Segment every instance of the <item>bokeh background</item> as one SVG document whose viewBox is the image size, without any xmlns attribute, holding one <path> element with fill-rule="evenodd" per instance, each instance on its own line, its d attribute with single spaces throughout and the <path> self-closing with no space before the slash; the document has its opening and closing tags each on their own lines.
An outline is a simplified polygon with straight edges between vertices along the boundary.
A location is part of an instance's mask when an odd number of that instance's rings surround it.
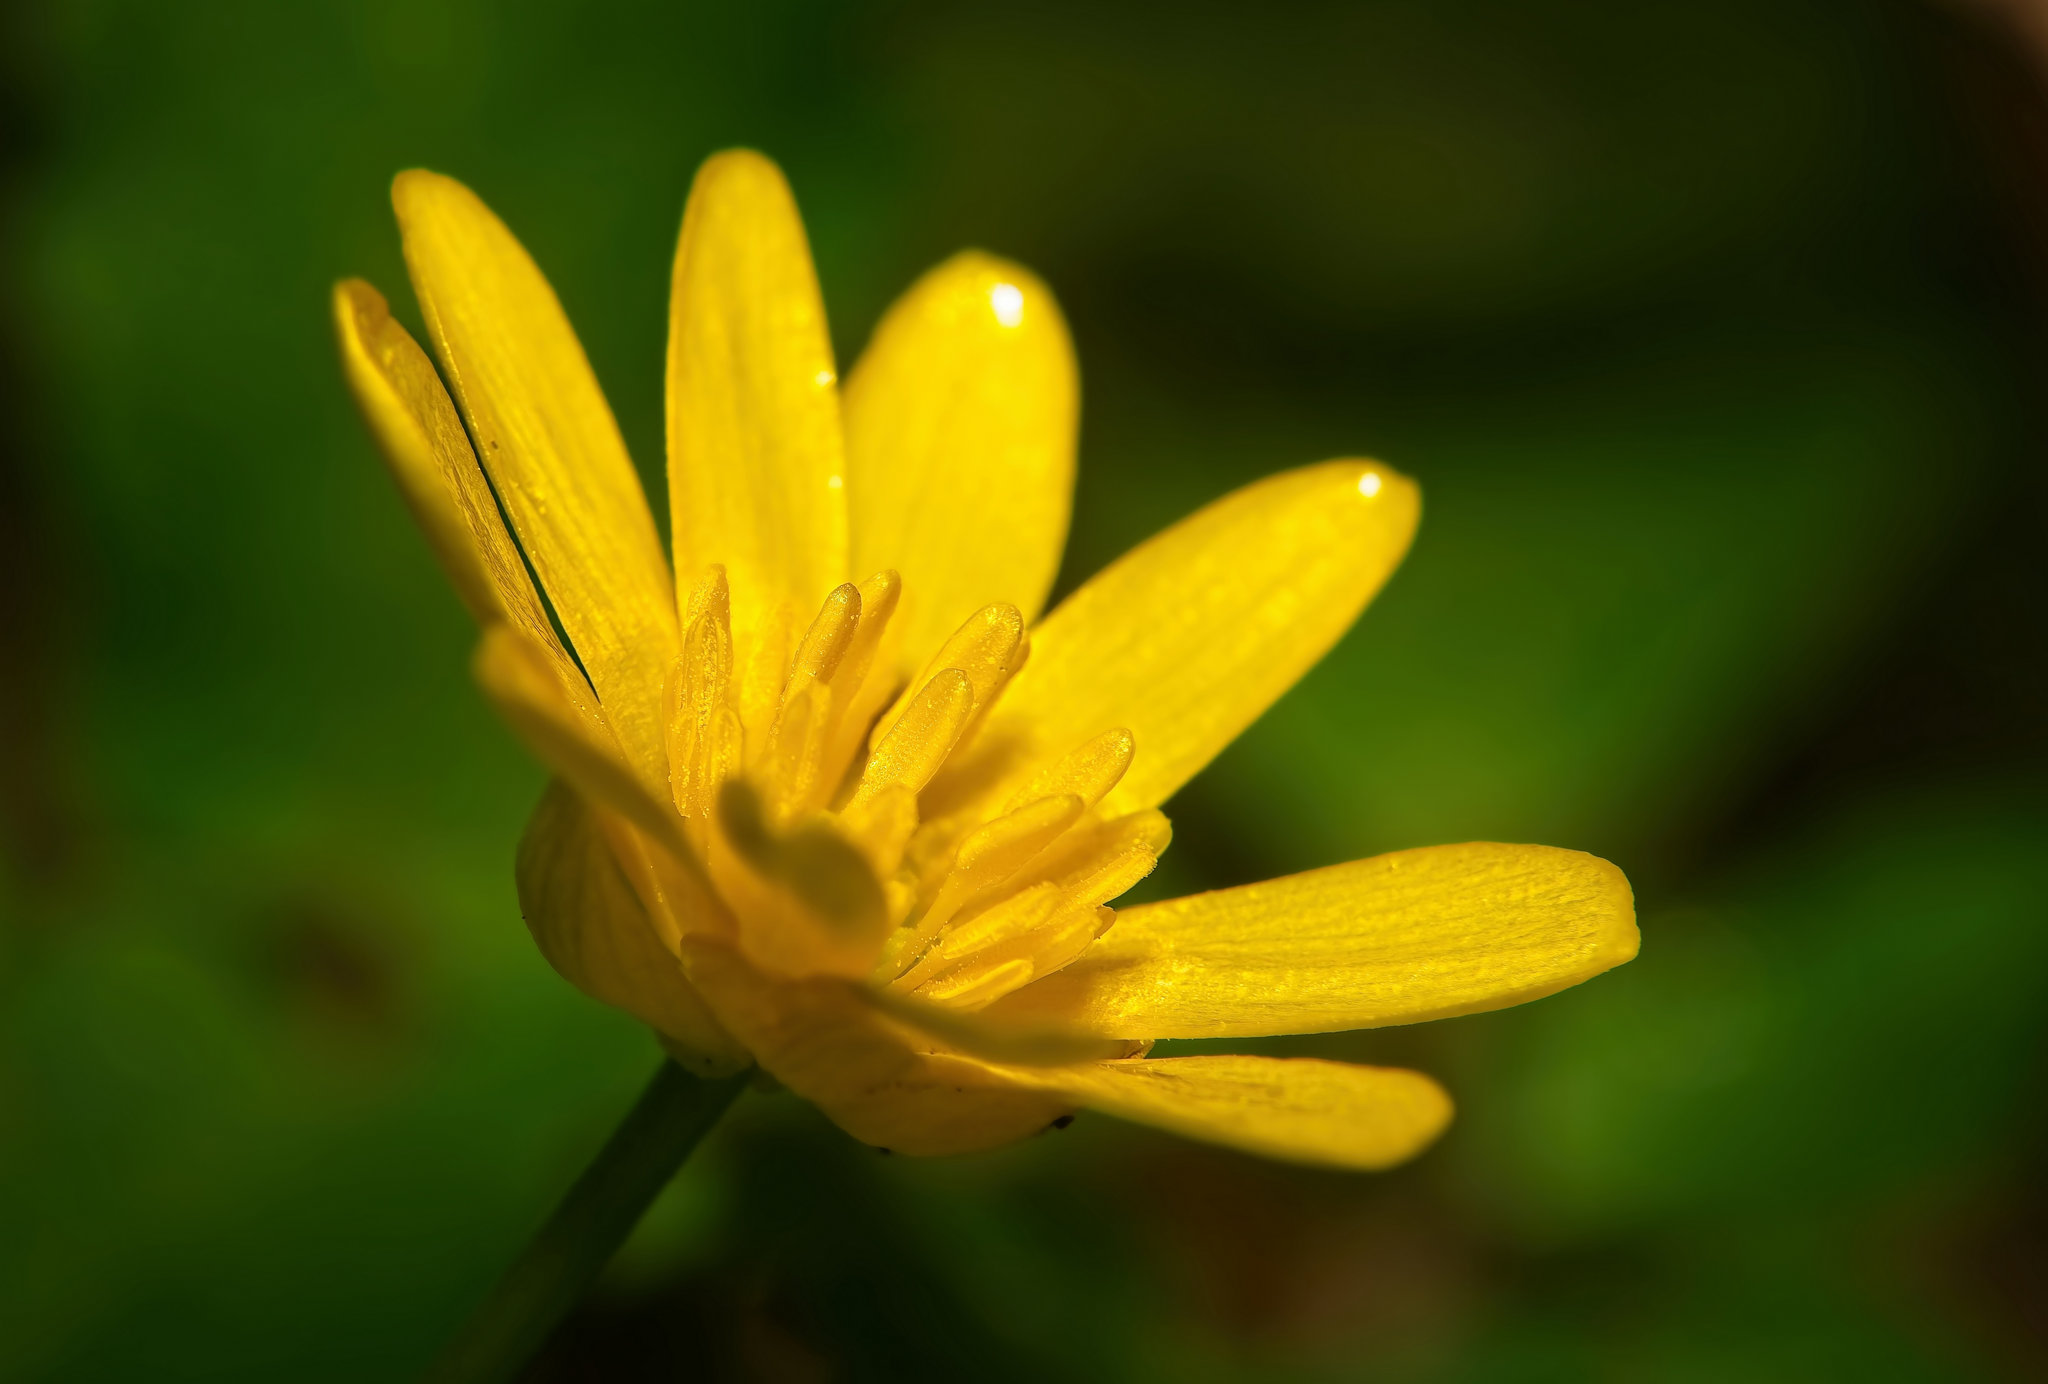
<svg viewBox="0 0 2048 1384">
<path fill-rule="evenodd" d="M 2048 27 L 2029 0 L 1355 0 L 1351 3 L 930 5 L 81 0 L 7 7 L 0 324 L 0 1379 L 359 1381 L 415 1372 L 600 1142 L 657 1060 L 647 1036 L 549 973 L 518 922 L 510 854 L 542 779 L 468 684 L 468 628 L 351 412 L 328 339 L 328 285 L 365 273 L 415 322 L 385 195 L 393 171 L 423 164 L 463 177 L 505 215 L 559 287 L 651 484 L 659 485 L 666 272 L 689 175 L 709 151 L 747 142 L 783 161 L 808 219 L 842 362 L 915 273 L 965 243 L 1030 262 L 1062 295 L 1085 374 L 1082 480 L 1063 589 L 1176 516 L 1252 477 L 1335 454 L 1381 455 L 1422 481 L 1427 517 L 1406 568 L 1327 662 L 1172 805 L 1178 839 L 1149 894 L 1239 882 L 1407 845 L 1490 837 L 1578 846 L 1619 861 L 1637 885 L 1645 949 L 1627 968 L 1529 1008 L 1416 1028 L 1270 1043 L 1267 1049 L 1422 1065 L 1453 1088 L 1462 1114 L 1442 1145 L 1397 1174 L 1357 1178 L 1265 1164 L 1094 1117 L 998 1154 L 936 1163 L 879 1156 L 788 1097 L 750 1097 L 681 1177 L 532 1374 L 533 1380 L 1631 1381 L 2028 1379 L 2048 1375 L 2048 482 Z"/>
</svg>

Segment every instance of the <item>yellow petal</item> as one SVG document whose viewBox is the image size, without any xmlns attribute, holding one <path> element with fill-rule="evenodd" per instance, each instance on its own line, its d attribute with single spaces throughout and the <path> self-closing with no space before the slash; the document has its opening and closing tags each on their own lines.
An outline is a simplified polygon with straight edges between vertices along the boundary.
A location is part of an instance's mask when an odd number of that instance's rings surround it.
<svg viewBox="0 0 2048 1384">
<path fill-rule="evenodd" d="M 709 564 L 723 563 L 730 576 L 734 631 L 747 642 L 779 602 L 804 620 L 846 575 L 845 473 L 836 376 L 822 301 L 800 217 L 785 180 L 774 164 L 753 151 L 735 150 L 713 156 L 699 171 L 688 201 L 673 272 L 667 375 L 668 470 L 674 551 L 679 579 L 692 582 Z"/>
<path fill-rule="evenodd" d="M 1103 804 L 1109 814 L 1155 805 L 1166 799 L 1306 672 L 1345 632 L 1404 555 L 1420 513 L 1414 484 L 1377 462 L 1335 461 L 1279 474 L 1236 491 L 1142 544 L 1083 585 L 1031 632 L 1032 658 L 1011 684 L 980 744 L 1008 748 L 1024 773 L 1035 755 L 1060 754 L 1111 728 L 1127 727 L 1135 738 L 1135 762 Z M 1015 781 L 1014 775 L 994 780 L 995 794 Z"/>
<path fill-rule="evenodd" d="M 480 623 L 507 622 L 526 636 L 545 657 L 566 697 L 584 714 L 595 713 L 596 695 L 560 642 L 504 523 L 454 408 L 424 352 L 390 315 L 385 299 L 369 284 L 351 279 L 335 286 L 334 306 L 345 371 L 359 405 L 408 502 L 462 598 Z"/>
<path fill-rule="evenodd" d="M 594 998 L 629 1012 L 662 1034 L 670 1051 L 693 1070 L 707 1076 L 737 1071 L 749 1064 L 750 1056 L 723 1030 L 688 980 L 677 956 L 664 946 L 586 803 L 558 779 L 550 783 L 521 840 L 515 870 L 522 913 L 543 955 L 564 978 Z"/>
<path fill-rule="evenodd" d="M 533 753 L 586 797 L 618 814 L 659 846 L 674 865 L 703 879 L 700 865 L 683 838 L 681 821 L 664 795 L 657 798 L 633 772 L 603 717 L 581 711 L 565 696 L 553 670 L 533 642 L 501 623 L 486 628 L 473 657 L 473 673 L 496 708 Z"/>
<path fill-rule="evenodd" d="M 1119 910 L 1115 925 L 1076 962 L 1001 999 L 989 1012 L 992 1020 L 1049 1023 L 1114 1037 L 1229 1037 L 1334 1031 L 1413 1022 L 1504 1007 L 1555 993 L 1634 957 L 1638 945 L 1631 891 L 1621 871 L 1597 856 L 1546 847 L 1476 843 L 1399 852 L 1248 886 Z"/>
<path fill-rule="evenodd" d="M 473 512 L 461 478 L 464 471 L 475 473 L 479 488 L 483 483 L 465 432 L 430 363 L 405 330 L 390 317 L 387 303 L 374 287 L 360 280 L 346 280 L 334 287 L 333 308 L 344 368 L 351 390 L 407 501 L 466 605 L 480 622 L 505 618 L 508 604 L 505 578 L 515 570 L 520 584 L 527 582 L 517 556 L 493 509 L 487 528 Z"/>
<path fill-rule="evenodd" d="M 463 185 L 437 174 L 416 170 L 400 175 L 392 188 L 408 264 L 435 349 L 503 506 L 636 771 L 651 784 L 666 782 L 659 722 L 664 678 L 675 656 L 677 636 L 672 584 L 644 495 L 597 381 L 554 293 L 524 249 L 491 211 Z"/>
<path fill-rule="evenodd" d="M 1432 1142 L 1449 1123 L 1453 1104 L 1439 1085 L 1421 1073 L 1308 1059 L 1280 1059 L 1246 1056 L 1199 1056 L 1178 1058 L 1121 1060 L 1081 1067 L 1035 1071 L 1008 1068 L 1010 1075 L 1059 1092 L 1077 1104 L 1194 1138 L 1277 1159 L 1356 1170 L 1377 1170 L 1408 1160 Z"/>
<path fill-rule="evenodd" d="M 683 939 L 685 965 L 721 1022 L 774 1076 L 862 1141 L 910 1154 L 942 1155 L 994 1147 L 1034 1133 L 1080 1105 L 1271 1157 L 1350 1168 L 1382 1168 L 1411 1156 L 1437 1135 L 1450 1117 L 1450 1101 L 1434 1083 L 1420 1074 L 1308 1060 L 1206 1057 L 1048 1066 L 988 1060 L 956 1049 L 956 1043 L 1047 1058 L 1079 1051 L 1074 1036 L 1053 1030 L 992 1026 L 969 1015 L 929 1022 L 925 1007 L 831 976 L 789 981 L 763 975 L 727 945 L 700 938 Z"/>
<path fill-rule="evenodd" d="M 1015 265 L 978 252 L 963 252 L 927 273 L 889 310 L 849 378 L 845 407 L 853 564 L 859 572 L 894 566 L 904 575 L 905 657 L 920 659 L 977 609 L 1003 601 L 1035 619 L 1057 572 L 1069 520 L 1078 415 L 1078 379 L 1068 332 L 1051 294 L 1037 278 Z"/>
<path fill-rule="evenodd" d="M 722 1024 L 785 1086 L 813 1103 L 857 1140 L 906 1153 L 928 1155 L 960 1153 L 999 1146 L 1041 1129 L 1072 1110 L 1072 1102 L 1013 1074 L 1030 1068 L 999 1068 L 947 1049 L 946 1044 L 884 1013 L 871 992 L 859 983 L 827 975 L 789 981 L 764 975 L 730 947 L 713 941 L 685 938 L 684 962 Z"/>
</svg>

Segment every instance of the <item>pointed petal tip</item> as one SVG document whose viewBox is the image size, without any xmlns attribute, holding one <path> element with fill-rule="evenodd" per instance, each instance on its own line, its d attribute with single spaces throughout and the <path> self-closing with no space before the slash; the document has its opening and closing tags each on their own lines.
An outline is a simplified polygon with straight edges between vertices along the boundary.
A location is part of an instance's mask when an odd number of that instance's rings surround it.
<svg viewBox="0 0 2048 1384">
<path fill-rule="evenodd" d="M 1084 583 L 1032 630 L 1036 656 L 998 714 L 1041 742 L 1071 743 L 1119 723 L 1136 731 L 1142 750 L 1111 802 L 1122 809 L 1163 802 L 1262 713 L 1338 641 L 1405 558 L 1420 519 L 1419 489 L 1412 480 L 1375 459 L 1339 458 L 1279 472 L 1231 492 L 1137 546 Z"/>
</svg>

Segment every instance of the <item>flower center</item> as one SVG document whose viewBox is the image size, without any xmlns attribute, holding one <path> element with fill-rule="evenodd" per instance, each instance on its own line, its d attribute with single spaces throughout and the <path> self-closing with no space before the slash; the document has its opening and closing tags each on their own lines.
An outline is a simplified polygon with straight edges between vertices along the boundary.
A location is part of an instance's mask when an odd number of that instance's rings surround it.
<svg viewBox="0 0 2048 1384">
<path fill-rule="evenodd" d="M 890 630 L 902 583 L 892 570 L 834 589 L 800 638 L 788 611 L 769 615 L 759 629 L 734 631 L 726 573 L 713 567 L 688 602 L 680 655 L 668 683 L 666 718 L 671 792 L 686 833 L 736 920 L 740 946 L 757 965 L 789 976 L 828 972 L 864 977 L 951 1007 L 977 1008 L 1072 961 L 1114 922 L 1108 903 L 1151 872 L 1171 833 L 1155 809 L 1108 817 L 1099 806 L 1131 764 L 1135 744 L 1128 730 L 1110 729 L 1081 744 L 1032 755 L 1027 736 L 984 734 L 1004 687 L 1024 664 L 1030 645 L 1017 607 L 996 603 L 972 615 L 905 684 Z"/>
</svg>

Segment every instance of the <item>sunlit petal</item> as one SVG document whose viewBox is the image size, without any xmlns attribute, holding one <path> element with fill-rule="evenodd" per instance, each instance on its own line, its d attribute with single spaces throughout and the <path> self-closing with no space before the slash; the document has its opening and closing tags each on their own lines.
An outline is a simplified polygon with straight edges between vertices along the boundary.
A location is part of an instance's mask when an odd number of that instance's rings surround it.
<svg viewBox="0 0 2048 1384">
<path fill-rule="evenodd" d="M 998 1001 L 989 1017 L 1055 1023 L 1109 1036 L 1187 1038 L 1326 1032 L 1413 1022 L 1505 1007 L 1566 989 L 1634 957 L 1638 942 L 1631 891 L 1620 870 L 1593 855 L 1547 847 L 1478 843 L 1403 851 L 1238 888 L 1120 910 L 1114 927 L 1077 962 Z"/>
<path fill-rule="evenodd" d="M 392 188 L 408 264 L 435 349 L 496 492 L 637 773 L 652 784 L 665 781 L 659 721 L 664 676 L 675 655 L 676 629 L 672 583 L 638 479 L 588 361 L 551 287 L 511 232 L 467 187 L 439 174 L 415 171 L 400 175 Z"/>
<path fill-rule="evenodd" d="M 1276 1159 L 1356 1170 L 1379 1170 L 1408 1160 L 1434 1141 L 1452 1118 L 1452 1101 L 1437 1083 L 1421 1073 L 1316 1060 L 1227 1055 L 1117 1061 L 1029 1074 L 1034 1084 L 1059 1091 L 1077 1104 L 1193 1138 Z"/>
<path fill-rule="evenodd" d="M 1127 727 L 1135 738 L 1135 761 L 1105 802 L 1109 811 L 1160 804 L 1275 701 L 1346 631 L 1405 554 L 1419 515 L 1419 495 L 1412 482 L 1376 462 L 1335 461 L 1279 474 L 1228 495 L 1139 546 L 1083 585 L 1032 631 L 1032 659 L 1014 681 L 983 739 L 991 754 L 1008 750 L 1019 773 L 1046 753 L 1061 753 L 1111 728 Z M 990 797 L 1013 779 L 997 778 Z"/>
<path fill-rule="evenodd" d="M 686 595 L 712 563 L 724 564 L 730 578 L 733 628 L 742 641 L 748 639 L 778 603 L 807 620 L 827 591 L 846 578 L 846 478 L 835 370 L 824 310 L 802 223 L 781 170 L 756 152 L 739 149 L 715 156 L 702 167 L 690 194 L 673 270 L 667 376 L 670 509 L 677 577 Z"/>
<path fill-rule="evenodd" d="M 1074 1108 L 1062 1095 L 1022 1083 L 1007 1070 L 946 1050 L 946 1045 L 887 1014 L 863 985 L 830 976 L 783 982 L 766 977 L 729 946 L 686 939 L 683 959 L 722 1024 L 784 1085 L 818 1106 L 842 1128 L 864 1142 L 910 1154 L 951 1154 L 995 1147 L 1044 1128 Z"/>
<path fill-rule="evenodd" d="M 541 952 L 561 975 L 589 995 L 631 1013 L 663 1035 L 671 1052 L 702 1075 L 736 1071 L 750 1064 L 750 1056 L 723 1030 L 687 979 L 678 956 L 666 947 L 623 872 L 593 813 L 579 795 L 558 780 L 551 783 L 529 823 L 518 850 L 516 873 L 522 913 Z"/>
<path fill-rule="evenodd" d="M 904 575 L 905 657 L 920 659 L 978 609 L 1003 601 L 1035 619 L 1057 572 L 1068 525 L 1078 414 L 1078 384 L 1071 343 L 1053 296 L 1036 278 L 1013 263 L 966 251 L 927 273 L 888 311 L 848 380 L 846 415 L 852 551 L 857 572 L 893 566 Z"/>
</svg>

